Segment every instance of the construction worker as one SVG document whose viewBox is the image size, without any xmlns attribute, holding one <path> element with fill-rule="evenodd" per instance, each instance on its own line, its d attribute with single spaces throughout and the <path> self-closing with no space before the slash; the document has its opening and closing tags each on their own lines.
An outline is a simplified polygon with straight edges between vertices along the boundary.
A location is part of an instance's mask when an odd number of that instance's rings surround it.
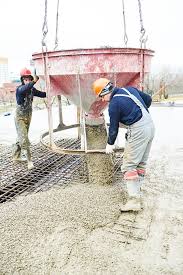
<svg viewBox="0 0 183 275">
<path fill-rule="evenodd" d="M 34 166 L 31 158 L 30 145 L 28 135 L 32 114 L 32 107 L 33 97 L 35 96 L 43 98 L 47 97 L 45 92 L 38 91 L 34 86 L 40 78 L 37 76 L 32 77 L 34 76 L 31 75 L 31 71 L 26 68 L 25 68 L 21 70 L 20 75 L 21 85 L 17 87 L 16 92 L 16 101 L 17 103 L 15 117 L 15 123 L 17 134 L 17 142 L 13 147 L 13 160 L 16 161 L 21 161 L 23 160 L 21 156 L 22 150 L 26 157 L 25 161 L 26 160 L 28 163 L 28 169 L 32 169 Z"/>
<path fill-rule="evenodd" d="M 154 125 L 150 114 L 148 110 L 152 101 L 151 97 L 147 94 L 131 86 L 121 88 L 115 87 L 107 78 L 99 78 L 93 84 L 93 89 L 97 96 L 101 97 L 102 101 L 109 102 L 108 112 L 109 111 L 110 122 L 107 145 L 106 146 L 106 153 L 112 153 L 114 148 L 114 144 L 117 137 L 119 128 L 121 125 L 127 128 L 125 149 L 124 152 L 122 170 L 128 193 L 128 199 L 126 204 L 121 204 L 120 207 L 121 211 L 139 211 L 141 208 L 141 187 L 146 171 L 146 165 L 155 131 Z"/>
</svg>

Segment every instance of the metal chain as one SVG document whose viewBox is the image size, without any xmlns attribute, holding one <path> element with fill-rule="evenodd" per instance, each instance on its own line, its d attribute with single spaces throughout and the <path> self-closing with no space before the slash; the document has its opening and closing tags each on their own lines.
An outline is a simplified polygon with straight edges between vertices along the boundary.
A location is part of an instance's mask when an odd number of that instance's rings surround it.
<svg viewBox="0 0 183 275">
<path fill-rule="evenodd" d="M 140 31 L 141 35 L 140 38 L 140 42 L 141 48 L 146 48 L 146 44 L 148 37 L 147 35 L 145 38 L 145 33 L 146 33 L 145 29 L 143 25 L 142 12 L 141 6 L 141 2 L 142 1 L 138 0 L 139 12 L 140 20 L 140 24 L 141 28 Z"/>
<path fill-rule="evenodd" d="M 127 46 L 128 38 L 126 30 L 126 24 L 125 11 L 124 0 L 122 0 L 123 10 L 123 19 L 124 33 L 124 41 L 126 48 Z"/>
<path fill-rule="evenodd" d="M 47 15 L 47 0 L 45 0 L 45 9 L 44 20 L 42 30 L 43 35 L 42 42 L 42 53 L 43 65 L 44 71 L 45 89 L 47 96 L 47 105 L 48 115 L 49 133 L 49 142 L 51 147 L 55 146 L 54 145 L 53 136 L 53 129 L 52 110 L 51 94 L 50 90 L 51 90 L 49 69 L 50 69 L 49 59 L 48 54 L 47 47 L 45 39 L 48 32 Z"/>
<path fill-rule="evenodd" d="M 47 15 L 47 4 L 48 6 L 47 0 L 45 0 L 45 9 L 44 20 L 42 28 L 42 32 L 43 36 L 42 41 L 42 54 L 44 69 L 44 74 L 46 79 L 48 75 L 48 68 L 49 64 L 48 62 L 47 47 L 45 39 L 46 39 L 46 36 L 48 32 Z"/>
<path fill-rule="evenodd" d="M 56 26 L 55 41 L 55 45 L 54 49 L 55 51 L 58 46 L 58 25 L 59 11 L 59 0 L 57 2 L 57 7 L 56 22 Z"/>
<path fill-rule="evenodd" d="M 46 47 L 45 39 L 48 32 L 47 16 L 47 0 L 45 0 L 45 9 L 44 20 L 42 28 L 42 32 L 43 36 L 42 41 L 42 46 L 44 47 L 45 46 Z"/>
</svg>

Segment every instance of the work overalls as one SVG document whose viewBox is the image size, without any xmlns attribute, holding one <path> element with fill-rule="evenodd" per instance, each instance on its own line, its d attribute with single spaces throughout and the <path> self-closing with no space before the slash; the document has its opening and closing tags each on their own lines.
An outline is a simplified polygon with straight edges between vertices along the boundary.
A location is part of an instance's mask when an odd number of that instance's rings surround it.
<svg viewBox="0 0 183 275">
<path fill-rule="evenodd" d="M 124 172 L 132 170 L 139 168 L 145 169 L 151 146 L 154 135 L 155 130 L 153 122 L 151 117 L 149 113 L 138 99 L 125 88 L 121 88 L 127 93 L 127 95 L 121 94 L 117 94 L 113 96 L 115 97 L 119 96 L 128 97 L 134 101 L 140 108 L 142 113 L 142 117 L 140 120 L 133 124 L 129 126 L 127 126 L 127 138 L 126 142 L 125 147 L 122 170 Z"/>
<path fill-rule="evenodd" d="M 144 176 L 145 172 L 145 168 L 154 136 L 155 130 L 153 122 L 151 117 L 149 113 L 138 99 L 125 88 L 121 88 L 128 94 L 117 94 L 113 96 L 115 97 L 119 96 L 131 98 L 140 108 L 142 113 L 142 117 L 140 120 L 129 126 L 127 126 L 127 135 L 123 159 L 123 164 L 121 168 L 124 174 L 124 178 L 127 182 L 127 188 L 129 182 L 130 183 L 133 181 L 139 183 L 139 176 Z M 129 187 L 129 195 L 133 195 L 134 192 L 138 193 L 140 187 L 138 183 L 138 189 L 130 191 Z"/>
</svg>

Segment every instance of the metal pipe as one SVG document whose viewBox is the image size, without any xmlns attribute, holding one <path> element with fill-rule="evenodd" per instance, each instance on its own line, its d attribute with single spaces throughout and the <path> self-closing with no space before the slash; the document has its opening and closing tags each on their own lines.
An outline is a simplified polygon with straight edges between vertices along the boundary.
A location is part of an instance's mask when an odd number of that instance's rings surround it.
<svg viewBox="0 0 183 275">
<path fill-rule="evenodd" d="M 59 126 L 62 128 L 64 126 L 66 125 L 63 123 L 63 119 L 62 104 L 62 99 L 61 95 L 57 95 L 58 102 L 59 116 Z"/>
</svg>

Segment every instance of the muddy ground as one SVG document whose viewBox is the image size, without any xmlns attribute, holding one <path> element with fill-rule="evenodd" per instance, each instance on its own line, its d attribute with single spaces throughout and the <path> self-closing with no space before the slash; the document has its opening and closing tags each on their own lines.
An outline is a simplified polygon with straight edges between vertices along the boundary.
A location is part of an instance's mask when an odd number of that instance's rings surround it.
<svg viewBox="0 0 183 275">
<path fill-rule="evenodd" d="M 144 210 L 138 214 L 130 213 L 120 213 L 119 206 L 124 190 L 124 183 L 104 186 L 78 183 L 62 188 L 53 189 L 49 191 L 32 195 L 19 197 L 13 202 L 8 202 L 0 205 L 0 274 L 79 274 L 107 274 L 144 275 L 165 274 L 176 275 L 183 274 L 183 161 L 183 149 L 182 118 L 183 108 L 165 108 L 150 108 L 156 127 L 156 135 L 150 157 L 147 176 L 143 187 L 144 197 Z"/>
</svg>

